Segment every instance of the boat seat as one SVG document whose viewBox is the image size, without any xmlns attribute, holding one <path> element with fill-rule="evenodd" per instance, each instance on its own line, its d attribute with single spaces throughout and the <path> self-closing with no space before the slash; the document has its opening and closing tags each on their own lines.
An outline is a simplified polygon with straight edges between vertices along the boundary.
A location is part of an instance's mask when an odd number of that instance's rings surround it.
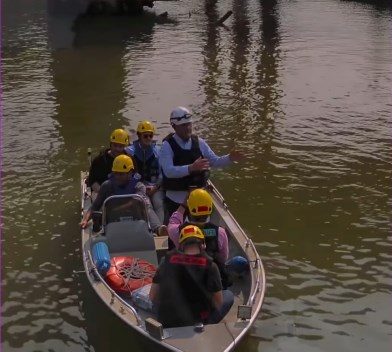
<svg viewBox="0 0 392 352">
<path fill-rule="evenodd" d="M 125 220 L 127 221 L 113 222 L 106 225 L 105 232 L 106 242 L 108 246 L 111 257 L 116 256 L 121 256 L 126 255 L 144 259 L 157 266 L 157 256 L 156 254 L 154 238 L 148 227 L 147 223 L 143 220 Z"/>
</svg>

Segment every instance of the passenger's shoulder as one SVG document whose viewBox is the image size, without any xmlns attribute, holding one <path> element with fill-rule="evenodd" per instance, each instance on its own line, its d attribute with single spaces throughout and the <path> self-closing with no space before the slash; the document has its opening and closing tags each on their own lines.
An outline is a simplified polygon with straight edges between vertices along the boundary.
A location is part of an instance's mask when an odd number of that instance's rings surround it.
<svg viewBox="0 0 392 352">
<path fill-rule="evenodd" d="M 126 153 L 127 154 L 131 156 L 133 156 L 135 153 L 135 148 L 133 144 L 131 145 L 130 145 L 124 149 Z"/>
<path fill-rule="evenodd" d="M 102 160 L 106 155 L 109 149 L 103 149 L 105 150 L 100 150 L 98 154 L 99 155 L 97 155 L 93 158 L 93 162 L 96 162 Z"/>
<path fill-rule="evenodd" d="M 169 140 L 170 139 L 174 136 L 174 133 L 172 132 L 170 133 L 165 137 L 164 137 L 162 141 L 164 142 Z"/>
<path fill-rule="evenodd" d="M 220 274 L 218 266 L 211 258 L 212 263 L 211 261 L 210 270 L 210 274 L 214 276 L 220 276 Z"/>
<path fill-rule="evenodd" d="M 161 146 L 156 144 L 156 142 L 153 146 L 153 151 L 155 154 L 159 153 L 159 152 L 161 148 Z"/>
<path fill-rule="evenodd" d="M 218 235 L 225 236 L 227 237 L 227 232 L 225 228 L 220 226 L 218 228 Z"/>
<path fill-rule="evenodd" d="M 169 152 L 171 149 L 170 143 L 166 140 L 163 140 L 162 146 L 160 147 L 159 152 L 162 153 Z"/>
<path fill-rule="evenodd" d="M 202 255 L 206 258 L 207 258 L 207 260 L 211 262 L 213 266 L 214 262 L 213 259 L 208 253 L 204 251 L 203 253 L 202 251 Z"/>
<path fill-rule="evenodd" d="M 111 183 L 112 183 L 110 179 L 109 179 L 105 181 L 101 184 L 100 190 L 105 191 L 111 188 Z"/>
</svg>

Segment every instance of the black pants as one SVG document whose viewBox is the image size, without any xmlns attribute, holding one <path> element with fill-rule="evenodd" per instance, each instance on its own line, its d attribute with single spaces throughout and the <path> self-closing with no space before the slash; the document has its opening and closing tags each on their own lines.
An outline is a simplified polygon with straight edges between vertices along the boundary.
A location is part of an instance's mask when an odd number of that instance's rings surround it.
<svg viewBox="0 0 392 352">
<path fill-rule="evenodd" d="M 180 205 L 180 204 L 173 201 L 167 197 L 166 196 L 164 200 L 165 210 L 165 215 L 164 224 L 167 225 L 172 214 L 177 210 Z"/>
</svg>

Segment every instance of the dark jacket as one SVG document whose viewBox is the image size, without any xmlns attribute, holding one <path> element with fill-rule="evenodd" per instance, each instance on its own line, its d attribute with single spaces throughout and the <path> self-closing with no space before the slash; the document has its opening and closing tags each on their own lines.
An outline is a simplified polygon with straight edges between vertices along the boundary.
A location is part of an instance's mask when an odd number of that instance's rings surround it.
<svg viewBox="0 0 392 352">
<path fill-rule="evenodd" d="M 212 294 L 222 290 L 220 274 L 216 265 L 210 257 L 206 253 L 202 253 L 198 255 L 188 255 L 176 250 L 169 251 L 164 260 L 159 267 L 155 276 L 153 282 L 159 284 L 159 296 L 158 319 L 165 328 L 168 327 L 187 326 L 202 322 L 206 322 L 213 306 L 212 301 Z"/>
<path fill-rule="evenodd" d="M 108 175 L 112 172 L 112 167 L 114 159 L 109 153 L 110 148 L 103 150 L 99 155 L 93 159 L 92 163 L 90 168 L 89 175 L 86 181 L 87 186 L 91 187 L 96 181 L 100 185 L 108 179 Z"/>
</svg>

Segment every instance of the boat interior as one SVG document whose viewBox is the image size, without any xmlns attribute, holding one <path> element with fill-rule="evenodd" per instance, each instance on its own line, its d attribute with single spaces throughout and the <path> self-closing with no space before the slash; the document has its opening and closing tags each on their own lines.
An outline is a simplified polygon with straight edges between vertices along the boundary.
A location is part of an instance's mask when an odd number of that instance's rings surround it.
<svg viewBox="0 0 392 352">
<path fill-rule="evenodd" d="M 105 202 L 102 211 L 102 225 L 100 231 L 96 233 L 92 232 L 88 243 L 91 252 L 95 243 L 103 241 L 107 244 L 111 258 L 119 256 L 130 256 L 145 260 L 157 267 L 161 259 L 166 253 L 168 249 L 168 238 L 165 236 L 158 237 L 151 231 L 143 199 L 137 195 L 126 195 L 124 196 L 113 196 L 108 198 Z M 232 276 L 233 284 L 229 289 L 234 293 L 235 301 L 231 309 L 225 318 L 225 321 L 234 323 L 238 320 L 237 315 L 238 305 L 243 305 L 247 304 L 252 284 L 251 281 L 251 276 L 248 271 L 245 275 L 239 276 Z M 118 294 L 124 301 L 135 309 L 143 322 L 150 317 L 156 320 L 157 318 L 153 313 L 137 307 L 133 303 L 130 295 L 122 295 Z M 245 256 L 244 251 L 229 230 L 226 228 L 229 240 L 229 258 L 238 255 Z M 220 226 L 226 227 L 223 219 L 216 210 L 211 217 L 211 221 Z M 102 280 L 102 276 L 97 278 Z"/>
</svg>

